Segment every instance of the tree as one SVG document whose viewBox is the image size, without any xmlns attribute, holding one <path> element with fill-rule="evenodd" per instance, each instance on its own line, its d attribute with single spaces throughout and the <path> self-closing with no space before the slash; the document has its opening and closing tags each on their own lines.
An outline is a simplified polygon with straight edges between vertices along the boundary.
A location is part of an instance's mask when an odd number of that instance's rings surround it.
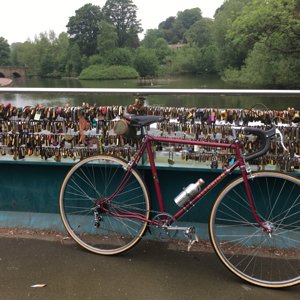
<svg viewBox="0 0 300 300">
<path fill-rule="evenodd" d="M 38 50 L 35 44 L 29 40 L 27 42 L 14 44 L 14 46 L 12 49 L 13 64 L 21 65 L 29 67 L 28 68 L 28 74 L 31 75 L 38 75 L 40 67 L 39 64 L 39 55 Z"/>
<path fill-rule="evenodd" d="M 165 64 L 166 62 L 167 57 L 171 55 L 171 51 L 165 39 L 161 38 L 158 38 L 155 42 L 153 46 L 154 50 L 155 48 L 155 53 L 158 59 L 160 64 Z"/>
<path fill-rule="evenodd" d="M 11 61 L 12 65 L 19 66 L 23 65 L 22 64 L 19 59 L 19 55 L 18 51 L 15 50 L 22 44 L 18 42 L 19 43 L 15 43 L 11 44 L 11 48 L 10 46 L 11 52 Z"/>
<path fill-rule="evenodd" d="M 54 58 L 55 62 L 55 69 L 62 75 L 66 74 L 65 73 L 65 67 L 67 63 L 68 55 L 69 43 L 69 39 L 67 33 L 63 32 L 64 33 L 59 34 L 58 38 L 54 40 L 53 45 L 53 50 L 55 54 Z"/>
<path fill-rule="evenodd" d="M 156 75 L 158 70 L 159 64 L 157 57 L 155 53 L 155 50 L 151 49 L 147 49 L 142 47 L 140 47 L 137 51 L 134 64 L 136 69 L 141 77 L 154 76 Z"/>
<path fill-rule="evenodd" d="M 139 46 L 139 40 L 138 35 L 142 30 L 140 20 L 137 19 L 137 6 L 130 0 L 107 0 L 103 8 L 103 13 L 105 20 L 114 26 L 116 30 L 118 38 L 117 41 L 117 47 L 126 47 L 135 48 Z"/>
<path fill-rule="evenodd" d="M 51 36 L 52 42 L 55 38 L 55 34 L 50 32 L 49 33 L 45 32 L 41 32 L 39 35 L 35 37 L 35 41 L 34 42 L 38 55 L 38 64 L 37 75 L 44 77 L 48 76 L 53 72 L 55 68 L 54 57 L 54 53 L 52 47 L 52 43 L 50 39 L 50 34 Z"/>
<path fill-rule="evenodd" d="M 247 53 L 247 57 L 241 70 L 235 69 L 231 70 L 227 70 L 226 75 L 227 80 L 236 81 L 258 85 L 265 85 L 278 87 L 292 86 L 299 87 L 300 75 L 299 71 L 300 61 L 300 28 L 299 1 L 293 0 L 259 0 L 253 0 L 249 5 L 245 7 L 241 15 L 233 22 L 226 35 L 227 40 L 236 48 Z"/>
<path fill-rule="evenodd" d="M 148 29 L 145 34 L 144 38 L 141 43 L 143 47 L 148 48 L 153 48 L 153 46 L 158 38 L 162 38 L 162 34 L 160 30 L 156 29 Z"/>
<path fill-rule="evenodd" d="M 197 74 L 212 73 L 216 73 L 216 47 L 213 45 L 208 45 L 210 46 L 199 48 L 198 47 L 198 51 L 196 53 L 195 58 L 196 72 Z"/>
<path fill-rule="evenodd" d="M 179 42 L 179 37 L 175 28 L 175 25 L 176 17 L 171 16 L 173 17 L 169 17 L 164 21 L 159 24 L 158 28 L 161 33 L 163 38 L 170 44 L 174 44 Z"/>
<path fill-rule="evenodd" d="M 253 0 L 226 0 L 220 8 L 217 9 L 214 17 L 213 36 L 214 41 L 217 49 L 216 58 L 217 69 L 221 73 L 228 67 L 240 67 L 244 62 L 247 53 L 241 52 L 240 53 L 240 49 L 236 49 L 226 38 L 227 32 L 231 26 L 235 19 L 237 19 L 242 12 L 245 6 Z"/>
<path fill-rule="evenodd" d="M 103 20 L 103 21 L 100 22 L 100 30 L 99 34 L 97 38 L 97 49 L 100 54 L 102 53 L 104 54 L 111 51 L 116 48 L 118 36 L 115 28 L 113 25 Z"/>
<path fill-rule="evenodd" d="M 252 3 L 245 7 L 242 13 L 232 24 L 227 33 L 226 38 L 235 46 L 249 50 L 253 48 L 256 42 L 264 40 L 268 48 L 272 51 L 277 51 L 281 53 L 295 53 L 299 54 L 300 50 L 300 21 L 299 12 L 296 8 L 296 0 L 253 0 Z"/>
<path fill-rule="evenodd" d="M 212 44 L 213 38 L 213 20 L 208 18 L 202 18 L 202 19 L 196 22 L 184 33 L 184 37 L 185 39 L 190 45 L 200 47 L 204 47 L 209 45 Z"/>
<path fill-rule="evenodd" d="M 7 40 L 2 37 L 0 37 L 0 65 L 10 65 L 10 48 L 8 43 Z"/>
<path fill-rule="evenodd" d="M 188 47 L 186 48 L 178 49 L 174 54 L 174 56 L 172 60 L 171 69 L 172 67 L 171 72 L 177 74 L 195 74 L 197 73 L 196 60 L 198 49 L 194 47 Z"/>
<path fill-rule="evenodd" d="M 132 66 L 133 62 L 133 55 L 132 51 L 128 48 L 117 48 L 112 51 L 106 54 L 105 59 L 106 63 L 111 65 L 115 65 Z"/>
<path fill-rule="evenodd" d="M 75 77 L 79 75 L 82 69 L 82 65 L 81 58 L 80 49 L 77 43 L 72 43 L 74 44 L 71 44 L 68 52 L 69 54 L 68 60 L 66 66 L 66 72 L 68 76 Z"/>
<path fill-rule="evenodd" d="M 187 9 L 183 11 L 178 12 L 176 17 L 169 17 L 164 21 L 160 23 L 158 28 L 161 33 L 163 38 L 170 44 L 181 43 L 185 43 L 186 41 L 184 35 L 185 33 L 193 24 L 202 19 L 202 14 L 200 8 L 194 8 L 192 9 Z"/>
<path fill-rule="evenodd" d="M 174 27 L 177 33 L 178 39 L 182 42 L 186 42 L 185 37 L 184 39 L 184 34 L 193 24 L 202 19 L 202 14 L 200 8 L 194 8 L 192 9 L 187 9 L 183 11 L 181 11 L 177 13 L 177 17 L 174 23 Z"/>
<path fill-rule="evenodd" d="M 102 19 L 102 13 L 100 7 L 93 5 L 89 3 L 85 5 L 79 9 L 75 11 L 75 16 L 70 17 L 67 26 L 68 30 L 67 31 L 70 36 L 71 42 L 75 43 L 79 46 L 80 52 L 83 55 L 89 56 L 97 53 L 97 37 L 100 32 L 100 23 Z"/>
</svg>

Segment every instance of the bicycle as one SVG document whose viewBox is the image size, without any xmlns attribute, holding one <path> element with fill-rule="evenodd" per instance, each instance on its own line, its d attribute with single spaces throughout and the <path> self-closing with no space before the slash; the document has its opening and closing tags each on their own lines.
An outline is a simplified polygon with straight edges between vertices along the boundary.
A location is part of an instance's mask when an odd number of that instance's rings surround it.
<svg viewBox="0 0 300 300">
<path fill-rule="evenodd" d="M 72 167 L 63 181 L 60 193 L 60 212 L 64 226 L 72 238 L 81 246 L 94 253 L 106 255 L 114 255 L 128 250 L 139 242 L 147 227 L 153 230 L 160 230 L 165 234 L 173 238 L 175 232 L 182 231 L 189 239 L 189 247 L 198 240 L 194 227 L 177 226 L 175 222 L 186 213 L 212 189 L 238 168 L 241 174 L 223 189 L 213 204 L 209 222 L 209 233 L 213 248 L 224 265 L 237 276 L 255 285 L 274 288 L 293 286 L 300 283 L 300 180 L 287 174 L 270 171 L 252 172 L 248 162 L 265 154 L 269 150 L 271 140 L 277 133 L 274 125 L 264 129 L 249 127 L 239 128 L 248 134 L 255 135 L 260 141 L 260 148 L 245 156 L 242 143 L 237 138 L 231 143 L 224 143 L 148 135 L 145 128 L 151 124 L 163 121 L 161 116 L 141 116 L 129 115 L 130 125 L 140 128 L 142 141 L 140 147 L 129 162 L 109 155 L 101 155 L 85 158 Z M 178 199 L 179 210 L 173 214 L 166 213 L 152 148 L 153 143 L 167 143 L 224 149 L 228 149 L 233 153 L 234 159 L 213 181 L 199 189 L 202 181 L 197 182 L 197 188 L 193 187 L 193 192 L 183 191 Z M 152 211 L 150 207 L 149 194 L 144 181 L 136 167 L 146 153 L 147 153 L 158 203 L 159 211 Z"/>
</svg>

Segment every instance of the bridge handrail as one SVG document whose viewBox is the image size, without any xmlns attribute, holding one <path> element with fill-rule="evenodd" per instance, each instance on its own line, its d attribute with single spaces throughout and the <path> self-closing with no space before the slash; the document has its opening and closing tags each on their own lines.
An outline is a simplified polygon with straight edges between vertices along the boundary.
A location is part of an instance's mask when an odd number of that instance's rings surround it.
<svg viewBox="0 0 300 300">
<path fill-rule="evenodd" d="M 16 87 L 4 87 L 0 89 L 0 94 L 6 94 L 4 93 L 15 94 L 20 93 L 24 94 L 29 93 L 48 93 L 57 94 L 61 93 L 70 94 L 129 94 L 152 95 L 197 95 L 213 95 L 226 96 L 230 95 L 237 96 L 242 95 L 247 96 L 300 96 L 300 90 L 281 90 L 277 89 L 272 90 L 264 89 L 167 89 L 145 88 L 46 88 Z"/>
</svg>

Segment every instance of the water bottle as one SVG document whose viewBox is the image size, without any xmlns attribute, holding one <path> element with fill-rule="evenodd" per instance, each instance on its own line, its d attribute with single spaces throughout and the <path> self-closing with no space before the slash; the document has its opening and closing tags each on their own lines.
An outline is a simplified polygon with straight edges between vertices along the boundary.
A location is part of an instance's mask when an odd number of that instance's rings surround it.
<svg viewBox="0 0 300 300">
<path fill-rule="evenodd" d="M 181 207 L 183 207 L 187 201 L 188 201 L 194 197 L 195 195 L 201 191 L 201 187 L 204 183 L 204 181 L 203 179 L 199 179 L 196 183 L 193 183 L 189 185 L 177 196 L 176 196 L 174 200 L 177 205 Z"/>
</svg>

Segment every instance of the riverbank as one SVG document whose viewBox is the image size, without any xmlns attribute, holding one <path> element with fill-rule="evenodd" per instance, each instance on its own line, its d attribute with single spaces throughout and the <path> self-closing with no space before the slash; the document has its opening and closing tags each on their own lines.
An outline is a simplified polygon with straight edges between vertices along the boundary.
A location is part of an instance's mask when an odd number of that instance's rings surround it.
<svg viewBox="0 0 300 300">
<path fill-rule="evenodd" d="M 13 82 L 13 80 L 9 78 L 0 78 L 0 87 L 7 87 L 12 86 Z"/>
</svg>

